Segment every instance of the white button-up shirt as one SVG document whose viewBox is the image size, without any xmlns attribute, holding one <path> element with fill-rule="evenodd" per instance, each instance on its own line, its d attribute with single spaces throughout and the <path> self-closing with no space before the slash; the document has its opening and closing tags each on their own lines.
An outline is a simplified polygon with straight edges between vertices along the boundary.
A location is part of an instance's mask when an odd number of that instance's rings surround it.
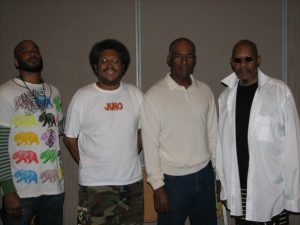
<svg viewBox="0 0 300 225">
<path fill-rule="evenodd" d="M 299 118 L 292 94 L 286 84 L 279 80 L 268 77 L 259 70 L 258 73 L 258 88 L 254 97 L 250 114 L 248 133 L 249 157 L 249 165 L 247 185 L 247 189 L 246 220 L 262 222 L 268 221 L 274 216 L 278 214 L 285 209 L 294 212 L 300 212 L 300 178 L 299 174 L 300 162 L 300 137 Z M 239 174 L 236 150 L 235 117 L 238 80 L 235 73 L 233 73 L 222 81 L 227 87 L 222 93 L 219 98 L 219 136 L 216 159 L 216 167 L 218 175 L 222 185 L 221 199 L 227 201 L 227 207 L 231 210 L 231 215 L 238 216 L 242 216 L 242 211 Z"/>
</svg>

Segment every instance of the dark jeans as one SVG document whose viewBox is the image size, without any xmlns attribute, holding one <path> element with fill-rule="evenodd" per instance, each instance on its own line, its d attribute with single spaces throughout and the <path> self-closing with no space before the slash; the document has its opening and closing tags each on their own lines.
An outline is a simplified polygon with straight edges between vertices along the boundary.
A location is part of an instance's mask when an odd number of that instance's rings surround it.
<svg viewBox="0 0 300 225">
<path fill-rule="evenodd" d="M 216 211 L 215 188 L 215 179 L 211 162 L 206 166 L 206 167 L 199 171 L 195 173 L 183 176 L 175 176 L 165 175 L 165 188 L 168 194 L 170 203 L 170 210 L 168 214 L 158 214 L 158 225 L 184 225 L 188 216 L 191 225 L 217 225 Z"/>
<path fill-rule="evenodd" d="M 4 225 L 30 225 L 31 220 L 35 215 L 35 225 L 63 225 L 63 212 L 64 194 L 60 194 L 58 195 L 43 195 L 38 197 L 26 198 L 21 199 L 21 201 L 23 212 L 22 217 L 17 219 L 10 217 L 4 215 L 3 222 Z"/>
</svg>

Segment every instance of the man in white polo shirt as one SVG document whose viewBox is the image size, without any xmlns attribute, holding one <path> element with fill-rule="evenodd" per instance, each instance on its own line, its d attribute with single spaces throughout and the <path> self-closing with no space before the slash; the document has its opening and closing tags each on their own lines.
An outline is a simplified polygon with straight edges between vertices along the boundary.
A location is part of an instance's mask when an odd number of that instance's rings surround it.
<svg viewBox="0 0 300 225">
<path fill-rule="evenodd" d="M 173 41 L 169 47 L 168 64 L 171 71 L 162 79 L 146 92 L 141 115 L 145 163 L 148 179 L 154 190 L 154 205 L 158 215 L 158 225 L 183 225 L 188 216 L 191 225 L 216 225 L 216 207 L 213 168 L 216 142 L 217 120 L 214 96 L 210 88 L 204 83 L 194 78 L 192 74 L 196 63 L 196 51 L 194 43 L 186 38 L 180 38 Z"/>
</svg>

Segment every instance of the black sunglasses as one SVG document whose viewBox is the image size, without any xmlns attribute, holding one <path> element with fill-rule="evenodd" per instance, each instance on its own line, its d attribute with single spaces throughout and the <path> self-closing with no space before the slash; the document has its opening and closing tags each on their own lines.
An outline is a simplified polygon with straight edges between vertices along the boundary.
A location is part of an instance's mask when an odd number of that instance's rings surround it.
<svg viewBox="0 0 300 225">
<path fill-rule="evenodd" d="M 250 56 L 246 56 L 246 57 L 233 58 L 232 61 L 232 62 L 241 64 L 242 62 L 243 61 L 248 63 L 254 61 L 254 58 Z"/>
</svg>

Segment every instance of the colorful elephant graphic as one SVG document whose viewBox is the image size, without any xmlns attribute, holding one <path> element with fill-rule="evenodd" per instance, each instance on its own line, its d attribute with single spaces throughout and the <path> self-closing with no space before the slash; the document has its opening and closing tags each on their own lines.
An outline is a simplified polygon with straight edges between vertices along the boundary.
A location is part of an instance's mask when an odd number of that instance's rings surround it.
<svg viewBox="0 0 300 225">
<path fill-rule="evenodd" d="M 32 151 L 20 151 L 22 150 L 15 152 L 13 155 L 13 159 L 17 164 L 21 162 L 22 160 L 24 163 L 28 163 L 28 164 L 34 161 L 36 163 L 38 163 L 38 161 L 36 153 Z"/>
<path fill-rule="evenodd" d="M 36 120 L 35 116 L 31 115 L 18 115 L 14 117 L 13 117 L 11 121 L 15 126 L 16 127 L 28 127 L 37 125 L 38 123 L 37 118 Z"/>
<path fill-rule="evenodd" d="M 31 114 L 37 111 L 38 109 L 38 108 L 36 109 L 34 105 L 34 100 L 30 95 L 30 93 L 23 93 L 23 94 L 17 97 L 16 96 L 15 103 L 15 111 L 18 111 L 19 107 L 20 108 L 24 110 L 26 114 Z"/>
<path fill-rule="evenodd" d="M 54 96 L 53 102 L 57 111 L 59 112 L 61 109 L 61 105 L 62 103 L 60 98 L 56 96 L 55 98 Z"/>
<path fill-rule="evenodd" d="M 52 183 L 56 181 L 57 179 L 57 173 L 56 169 L 52 170 L 48 169 L 50 170 L 47 170 L 41 173 L 40 178 L 41 181 L 42 179 L 42 183 L 48 182 Z"/>
<path fill-rule="evenodd" d="M 43 159 L 43 163 L 47 163 L 49 161 L 53 163 L 57 158 L 57 153 L 56 149 L 47 149 L 47 150 L 41 153 L 40 158 L 42 161 Z"/>
<path fill-rule="evenodd" d="M 37 178 L 37 174 L 34 171 L 30 170 L 19 170 L 14 173 L 14 177 L 18 180 L 15 181 L 18 183 L 22 181 L 25 183 L 29 183 L 33 182 L 37 183 L 38 182 Z"/>
<path fill-rule="evenodd" d="M 51 128 L 50 127 L 47 131 L 42 134 L 41 138 L 45 143 L 45 145 L 49 146 L 51 148 L 54 144 L 56 141 L 56 136 L 55 131 Z"/>
<path fill-rule="evenodd" d="M 42 113 L 39 117 L 39 122 L 41 122 L 44 124 L 41 126 L 46 126 L 48 124 L 49 127 L 52 127 L 54 124 L 56 127 L 56 123 L 54 115 L 51 113 L 47 113 L 46 112 Z"/>
<path fill-rule="evenodd" d="M 48 97 L 43 95 L 39 95 L 35 97 L 35 100 L 38 106 L 45 108 L 49 108 L 54 106 L 52 105 L 50 97 Z"/>
<path fill-rule="evenodd" d="M 23 145 L 30 145 L 34 144 L 39 145 L 40 143 L 38 136 L 35 133 L 31 132 L 19 132 L 21 133 L 17 133 L 14 137 L 14 141 L 16 141 L 18 146 Z"/>
</svg>

